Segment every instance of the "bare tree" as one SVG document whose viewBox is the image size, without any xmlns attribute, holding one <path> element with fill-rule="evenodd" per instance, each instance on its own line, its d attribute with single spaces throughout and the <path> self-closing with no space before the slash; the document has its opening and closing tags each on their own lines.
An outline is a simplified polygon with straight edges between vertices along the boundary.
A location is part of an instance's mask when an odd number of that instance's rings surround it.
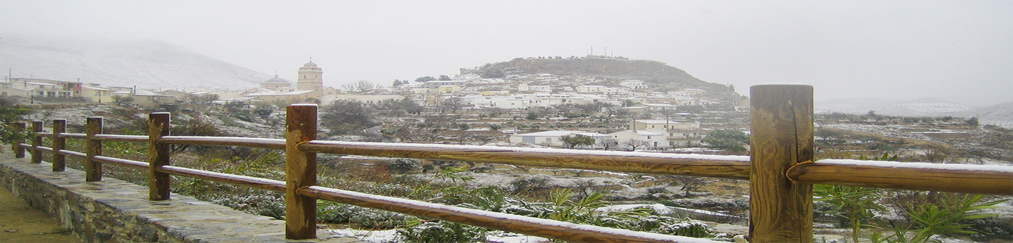
<svg viewBox="0 0 1013 243">
<path fill-rule="evenodd" d="M 450 97 L 452 98 L 444 99 L 439 106 L 439 110 L 441 113 L 445 113 L 447 111 L 451 111 L 455 113 L 459 110 L 464 107 L 465 103 L 460 98 L 456 97 Z"/>
<path fill-rule="evenodd" d="M 632 149 L 632 150 L 636 150 L 639 147 L 646 147 L 650 145 L 651 144 L 647 141 L 634 139 L 635 138 L 630 138 L 630 139 L 624 142 L 623 141 L 623 145 Z"/>
<path fill-rule="evenodd" d="M 684 192 L 684 196 L 689 197 L 691 192 L 696 190 L 708 182 L 705 178 L 695 176 L 691 176 L 680 175 L 673 177 L 680 182 L 682 188 L 680 189 Z"/>
<path fill-rule="evenodd" d="M 605 138 L 607 139 L 598 139 L 596 143 L 596 145 L 602 147 L 604 151 L 605 150 L 613 149 L 617 147 L 618 147 L 619 143 L 617 140 L 609 138 Z"/>
<path fill-rule="evenodd" d="M 343 88 L 352 93 L 366 93 L 375 90 L 379 88 L 379 86 L 368 81 L 363 80 L 356 81 L 358 82 L 343 85 Z"/>
</svg>

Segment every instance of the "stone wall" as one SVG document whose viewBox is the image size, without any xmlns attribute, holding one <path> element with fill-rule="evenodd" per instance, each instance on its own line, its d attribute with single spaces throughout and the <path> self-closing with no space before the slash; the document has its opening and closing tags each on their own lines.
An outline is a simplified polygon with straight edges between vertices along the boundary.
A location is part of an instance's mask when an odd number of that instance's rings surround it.
<svg viewBox="0 0 1013 243">
<path fill-rule="evenodd" d="M 244 213 L 189 197 L 173 194 L 170 201 L 148 201 L 148 188 L 112 178 L 105 178 L 100 182 L 84 182 L 84 172 L 71 169 L 61 172 L 52 172 L 52 165 L 48 163 L 30 164 L 28 159 L 14 159 L 12 153 L 0 154 L 0 186 L 7 188 L 15 195 L 23 199 L 30 205 L 58 219 L 63 226 L 70 229 L 78 236 L 88 242 L 284 242 L 284 221 Z M 339 238 L 321 229 L 317 239 L 310 242 L 360 242 L 354 239 Z"/>
</svg>

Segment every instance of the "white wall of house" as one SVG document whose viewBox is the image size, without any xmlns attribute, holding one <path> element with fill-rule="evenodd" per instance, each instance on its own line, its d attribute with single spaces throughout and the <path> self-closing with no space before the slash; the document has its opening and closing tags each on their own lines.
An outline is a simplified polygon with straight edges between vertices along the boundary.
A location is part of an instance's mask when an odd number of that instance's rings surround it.
<svg viewBox="0 0 1013 243">
<path fill-rule="evenodd" d="M 465 103 L 471 104 L 478 108 L 488 108 L 517 109 L 521 109 L 525 108 L 527 103 L 529 103 L 529 98 L 522 96 L 468 96 L 462 99 Z"/>
<path fill-rule="evenodd" d="M 597 139 L 595 140 L 608 138 L 608 135 L 581 131 L 558 130 L 556 131 L 547 131 L 531 133 L 510 135 L 510 143 L 515 144 L 526 143 L 531 144 L 542 145 L 552 147 L 564 147 L 565 145 L 562 141 L 562 137 L 577 134 L 588 136 Z"/>
<path fill-rule="evenodd" d="M 666 134 L 658 132 L 640 130 L 640 131 L 625 130 L 607 134 L 610 138 L 615 140 L 619 143 L 618 146 L 624 149 L 630 149 L 633 147 L 628 144 L 632 141 L 640 143 L 641 142 L 647 147 L 642 147 L 638 146 L 638 149 L 643 148 L 667 148 L 671 147 L 670 143 L 668 142 Z"/>
</svg>

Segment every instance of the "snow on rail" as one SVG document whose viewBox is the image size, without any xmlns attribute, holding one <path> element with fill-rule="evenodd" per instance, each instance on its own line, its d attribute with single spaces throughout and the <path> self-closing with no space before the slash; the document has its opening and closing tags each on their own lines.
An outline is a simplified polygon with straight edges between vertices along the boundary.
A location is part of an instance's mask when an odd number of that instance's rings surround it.
<svg viewBox="0 0 1013 243">
<path fill-rule="evenodd" d="M 991 165 L 950 164 L 941 164 L 921 162 L 903 162 L 881 161 L 858 160 L 840 159 L 822 159 L 814 163 L 819 164 L 849 166 L 863 166 L 882 167 L 899 168 L 922 169 L 936 169 L 962 171 L 985 171 L 996 172 L 1013 173 L 1013 166 Z"/>
</svg>

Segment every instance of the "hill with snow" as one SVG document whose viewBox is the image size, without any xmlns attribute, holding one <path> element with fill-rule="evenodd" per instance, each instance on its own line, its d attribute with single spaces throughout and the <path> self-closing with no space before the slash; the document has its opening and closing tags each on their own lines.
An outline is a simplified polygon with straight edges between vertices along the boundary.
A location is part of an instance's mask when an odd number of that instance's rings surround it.
<svg viewBox="0 0 1013 243">
<path fill-rule="evenodd" d="M 469 71 L 484 77 L 494 73 L 505 75 L 518 73 L 533 74 L 545 73 L 562 76 L 573 75 L 604 78 L 603 80 L 640 80 L 652 86 L 652 91 L 675 91 L 685 88 L 692 88 L 703 89 L 713 93 L 728 95 L 732 94 L 728 87 L 724 85 L 703 81 L 678 68 L 670 66 L 662 62 L 647 60 L 632 60 L 624 58 L 600 57 L 571 57 L 567 58 L 557 57 L 550 57 L 546 58 L 517 58 L 510 61 L 487 64 Z"/>
<path fill-rule="evenodd" d="M 22 39 L 5 37 L 0 42 L 0 68 L 4 68 L 2 76 L 6 76 L 9 68 L 15 78 L 32 78 L 71 81 L 80 81 L 86 83 L 96 83 L 106 87 L 115 86 L 146 88 L 181 89 L 230 89 L 235 90 L 256 87 L 259 83 L 269 79 L 268 75 L 195 53 L 178 46 L 158 41 L 128 41 L 64 40 L 38 38 Z"/>
</svg>

